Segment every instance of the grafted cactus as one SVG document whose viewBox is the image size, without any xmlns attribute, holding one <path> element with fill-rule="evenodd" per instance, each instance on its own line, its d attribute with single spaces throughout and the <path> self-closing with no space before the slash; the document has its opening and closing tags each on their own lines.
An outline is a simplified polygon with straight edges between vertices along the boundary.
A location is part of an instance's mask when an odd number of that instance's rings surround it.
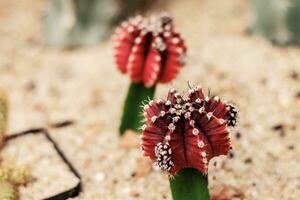
<svg viewBox="0 0 300 200">
<path fill-rule="evenodd" d="M 172 89 L 169 92 L 166 100 L 160 99 L 150 101 L 144 108 L 145 123 L 142 128 L 141 142 L 141 146 L 144 156 L 147 156 L 156 163 L 161 170 L 170 176 L 170 184 L 174 200 L 209 200 L 209 194 L 207 184 L 208 163 L 214 157 L 222 155 L 227 155 L 231 147 L 231 143 L 229 135 L 231 128 L 236 125 L 237 115 L 238 110 L 235 105 L 223 101 L 217 96 L 205 96 L 200 86 L 189 89 L 188 94 L 182 95 Z"/>
<path fill-rule="evenodd" d="M 146 18 L 139 16 L 134 17 L 123 23 L 117 28 L 114 36 L 115 46 L 115 60 L 120 73 L 127 74 L 132 82 L 129 89 L 124 108 L 120 130 L 120 134 L 122 134 L 128 129 L 138 131 L 142 117 L 143 116 L 139 116 L 140 110 L 140 106 L 146 101 L 154 97 L 155 88 L 158 83 L 168 83 L 176 77 L 180 69 L 184 64 L 187 49 L 183 40 L 179 33 L 176 32 L 174 28 L 173 20 L 167 13 L 161 13 L 160 15 L 156 15 Z"/>
<path fill-rule="evenodd" d="M 4 92 L 2 91 L 0 91 L 0 149 L 3 144 L 6 130 L 7 124 L 7 119 L 8 107 L 7 98 Z"/>
<path fill-rule="evenodd" d="M 252 28 L 252 32 L 257 35 L 263 36 L 272 42 L 279 45 L 286 45 L 291 44 L 300 45 L 300 26 L 299 22 L 300 18 L 300 0 L 252 0 L 255 16 L 255 20 L 254 24 Z"/>
</svg>

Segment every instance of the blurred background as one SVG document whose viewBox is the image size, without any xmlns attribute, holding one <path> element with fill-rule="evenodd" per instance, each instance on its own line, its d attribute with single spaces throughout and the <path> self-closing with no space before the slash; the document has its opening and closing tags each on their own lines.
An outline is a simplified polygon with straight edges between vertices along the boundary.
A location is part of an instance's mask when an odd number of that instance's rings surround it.
<svg viewBox="0 0 300 200">
<path fill-rule="evenodd" d="M 9 134 L 35 127 L 49 127 L 51 135 L 58 143 L 71 161 L 81 174 L 83 179 L 83 191 L 77 199 L 91 200 L 96 199 L 171 199 L 167 177 L 154 169 L 148 161 L 141 158 L 137 138 L 130 138 L 125 141 L 118 138 L 118 129 L 123 103 L 130 80 L 118 72 L 114 60 L 112 34 L 118 24 L 129 17 L 138 14 L 146 15 L 166 11 L 173 15 L 175 27 L 185 40 L 188 48 L 187 64 L 173 83 L 168 85 L 158 85 L 156 96 L 165 98 L 166 91 L 172 86 L 182 91 L 187 90 L 187 82 L 202 85 L 204 89 L 236 103 L 240 107 L 239 125 L 232 136 L 233 152 L 228 156 L 216 158 L 209 163 L 209 186 L 215 200 L 239 199 L 278 200 L 299 199 L 300 193 L 300 151 L 298 143 L 300 139 L 300 50 L 298 46 L 300 42 L 300 0 L 294 0 L 175 0 L 171 1 L 129 0 L 21 0 L 0 1 L 0 86 L 9 96 Z M 74 186 L 78 180 L 69 172 L 48 143 L 38 136 L 14 140 L 0 151 L 2 161 L 28 166 L 34 179 L 20 189 L 20 199 L 42 199 Z M 50 125 L 63 120 L 71 120 L 75 122 L 71 127 L 56 129 Z"/>
</svg>

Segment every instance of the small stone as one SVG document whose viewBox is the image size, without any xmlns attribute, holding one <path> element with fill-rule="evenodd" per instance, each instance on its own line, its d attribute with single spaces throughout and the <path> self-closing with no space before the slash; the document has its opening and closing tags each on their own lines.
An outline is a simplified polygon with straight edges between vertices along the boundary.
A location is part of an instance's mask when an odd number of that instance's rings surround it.
<svg viewBox="0 0 300 200">
<path fill-rule="evenodd" d="M 234 152 L 232 151 L 230 151 L 228 156 L 229 156 L 230 159 L 233 159 L 234 157 Z"/>
<path fill-rule="evenodd" d="M 134 170 L 135 176 L 136 177 L 143 177 L 149 175 L 152 170 L 152 161 L 147 157 L 140 157 L 136 159 L 136 162 Z"/>
<path fill-rule="evenodd" d="M 248 164 L 252 163 L 252 159 L 250 158 L 246 158 L 244 161 L 245 164 Z"/>
<path fill-rule="evenodd" d="M 236 138 L 239 139 L 241 138 L 241 133 L 239 132 L 236 133 Z"/>
<path fill-rule="evenodd" d="M 296 71 L 292 71 L 291 74 L 291 78 L 295 80 L 298 80 L 299 79 L 299 75 Z"/>
<path fill-rule="evenodd" d="M 98 182 L 102 182 L 105 178 L 105 174 L 101 172 L 98 172 L 95 176 L 95 180 Z"/>
<path fill-rule="evenodd" d="M 212 188 L 211 193 L 211 200 L 240 200 L 245 199 L 245 197 L 244 192 L 240 189 L 236 188 L 232 186 L 226 185 L 222 185 Z"/>
<path fill-rule="evenodd" d="M 124 134 L 120 140 L 119 147 L 121 148 L 128 149 L 132 148 L 136 148 L 140 146 L 140 141 L 138 133 L 137 133 L 134 131 L 130 130 L 126 130 Z"/>
</svg>

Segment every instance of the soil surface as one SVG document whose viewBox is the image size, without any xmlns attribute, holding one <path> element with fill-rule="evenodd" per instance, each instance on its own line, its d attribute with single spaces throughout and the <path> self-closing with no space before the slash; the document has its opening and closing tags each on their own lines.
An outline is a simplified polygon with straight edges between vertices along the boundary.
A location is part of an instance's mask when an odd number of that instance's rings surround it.
<svg viewBox="0 0 300 200">
<path fill-rule="evenodd" d="M 237 130 L 233 131 L 232 138 L 233 152 L 228 156 L 214 158 L 209 164 L 209 186 L 212 193 L 218 197 L 218 193 L 226 194 L 229 199 L 268 200 L 291 200 L 298 199 L 300 195 L 300 149 L 298 144 L 300 140 L 300 49 L 293 47 L 283 48 L 274 46 L 267 41 L 247 34 L 253 18 L 250 6 L 246 0 L 229 0 L 225 1 L 215 0 L 175 0 L 163 5 L 174 17 L 176 28 L 185 38 L 188 48 L 188 57 L 187 64 L 173 83 L 168 85 L 158 85 L 156 97 L 164 97 L 169 87 L 173 86 L 182 91 L 187 89 L 187 82 L 202 85 L 204 89 L 225 99 L 234 101 L 240 108 L 239 122 Z M 48 1 L 24 0 L 0 0 L 0 75 L 0 85 L 8 94 L 10 99 L 9 134 L 35 127 L 49 127 L 51 135 L 57 142 L 82 176 L 84 190 L 77 199 L 87 200 L 106 199 L 139 199 L 144 200 L 171 199 L 169 185 L 167 177 L 155 169 L 145 173 L 137 172 L 141 154 L 137 147 L 126 148 L 120 147 L 120 140 L 118 136 L 118 129 L 122 106 L 129 83 L 128 77 L 120 74 L 116 69 L 113 57 L 113 44 L 109 40 L 98 45 L 73 49 L 63 49 L 44 45 L 42 34 L 42 19 Z M 30 136 L 10 142 L 0 153 L 4 160 L 13 160 L 18 163 L 28 165 L 33 171 L 34 181 L 20 190 L 22 200 L 44 198 L 73 186 L 78 181 L 68 170 L 55 153 L 51 145 L 41 136 Z M 48 125 L 63 120 L 75 120 L 74 125 L 56 130 Z M 152 12 L 161 11 L 160 4 Z"/>
</svg>

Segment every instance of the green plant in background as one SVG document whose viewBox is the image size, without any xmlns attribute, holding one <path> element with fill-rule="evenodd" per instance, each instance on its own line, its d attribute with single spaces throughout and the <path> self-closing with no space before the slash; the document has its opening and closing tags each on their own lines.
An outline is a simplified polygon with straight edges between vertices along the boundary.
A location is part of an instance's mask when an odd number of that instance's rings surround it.
<svg viewBox="0 0 300 200">
<path fill-rule="evenodd" d="M 118 8 L 119 6 L 118 14 L 114 20 L 114 23 L 118 23 L 122 21 L 127 19 L 127 18 L 132 16 L 138 13 L 143 13 L 148 10 L 154 5 L 157 0 L 151 0 L 153 1 L 145 0 L 117 0 Z M 160 2 L 160 7 L 162 3 L 163 2 Z"/>
<path fill-rule="evenodd" d="M 299 22 L 300 18 L 300 0 L 280 0 L 276 1 L 272 0 L 252 0 L 253 7 L 255 12 L 255 22 L 252 28 L 252 32 L 257 35 L 259 35 L 266 38 L 272 42 L 279 45 L 286 45 L 291 44 L 300 45 L 300 26 Z"/>
<path fill-rule="evenodd" d="M 14 164 L 1 164 L 0 167 L 0 181 L 3 182 L 9 182 L 16 186 L 24 185 L 30 181 L 30 172 L 28 168 L 27 167 L 23 167 L 17 166 Z"/>
<path fill-rule="evenodd" d="M 18 199 L 18 190 L 17 190 L 19 186 L 27 184 L 31 179 L 30 170 L 26 167 L 17 167 L 16 165 L 12 164 L 5 164 L 1 161 L 1 157 L 0 160 L 0 200 L 14 200 Z M 8 106 L 8 101 L 5 93 L 1 90 L 0 91 L 0 146 L 1 148 L 4 144 L 4 140 L 7 126 Z"/>
<path fill-rule="evenodd" d="M 277 1 L 271 0 L 252 0 L 255 13 L 255 22 L 253 27 L 252 28 L 252 32 L 255 34 L 262 36 L 275 43 L 280 44 L 282 45 L 287 43 L 288 39 L 288 34 L 286 28 L 285 16 L 287 8 L 287 7 L 288 6 L 284 5 L 285 2 L 281 0 Z"/>
<path fill-rule="evenodd" d="M 290 5 L 287 11 L 287 25 L 290 35 L 290 43 L 300 45 L 300 0 L 290 0 Z"/>
<path fill-rule="evenodd" d="M 16 166 L 13 164 L 1 164 L 0 167 L 0 200 L 14 200 L 18 199 L 18 187 L 22 185 L 26 185 L 31 179 L 31 174 L 28 168 L 26 167 L 22 167 Z"/>
<path fill-rule="evenodd" d="M 16 190 L 15 189 L 14 185 L 8 182 L 2 181 L 0 181 L 0 200 L 16 200 L 17 198 Z"/>
<path fill-rule="evenodd" d="M 167 83 L 174 79 L 179 71 L 180 67 L 183 66 L 186 53 L 186 48 L 180 35 L 173 30 L 172 18 L 165 13 L 147 18 L 139 16 L 130 19 L 117 28 L 114 38 L 115 46 L 115 58 L 118 69 L 123 73 L 127 73 L 132 81 L 129 88 L 124 107 L 120 129 L 120 135 L 124 134 L 128 129 L 138 132 L 143 118 L 141 114 L 141 108 L 149 99 L 153 99 L 156 86 L 159 82 L 163 83 Z"/>
<path fill-rule="evenodd" d="M 2 91 L 0 91 L 0 148 L 1 148 L 3 144 L 6 131 L 7 123 L 8 106 L 7 98 L 4 92 Z"/>
<path fill-rule="evenodd" d="M 82 0 L 51 0 L 48 9 L 46 13 L 44 25 L 44 32 L 46 41 L 50 44 L 70 46 L 85 45 L 94 44 L 104 39 L 109 30 L 112 18 L 117 14 L 117 6 L 114 1 L 106 0 L 88 0 L 90 1 Z"/>
<path fill-rule="evenodd" d="M 99 0 L 51 0 L 47 9 L 44 21 L 44 33 L 46 41 L 49 44 L 68 46 L 89 45 L 98 43 L 109 36 L 112 26 L 136 12 L 145 10 L 149 5 L 154 3 L 152 1 L 142 0 Z"/>
<path fill-rule="evenodd" d="M 238 111 L 235 105 L 222 101 L 218 96 L 205 96 L 201 87 L 197 86 L 189 89 L 187 93 L 183 95 L 179 94 L 175 89 L 170 89 L 166 99 L 151 100 L 144 108 L 145 116 L 145 123 L 142 127 L 141 146 L 144 156 L 150 157 L 163 172 L 169 175 L 169 180 L 173 198 L 175 200 L 209 200 L 210 196 L 208 188 L 208 182 L 207 177 L 209 161 L 214 157 L 222 155 L 227 155 L 231 148 L 230 139 L 229 135 L 231 128 L 236 126 L 237 115 Z"/>
</svg>

